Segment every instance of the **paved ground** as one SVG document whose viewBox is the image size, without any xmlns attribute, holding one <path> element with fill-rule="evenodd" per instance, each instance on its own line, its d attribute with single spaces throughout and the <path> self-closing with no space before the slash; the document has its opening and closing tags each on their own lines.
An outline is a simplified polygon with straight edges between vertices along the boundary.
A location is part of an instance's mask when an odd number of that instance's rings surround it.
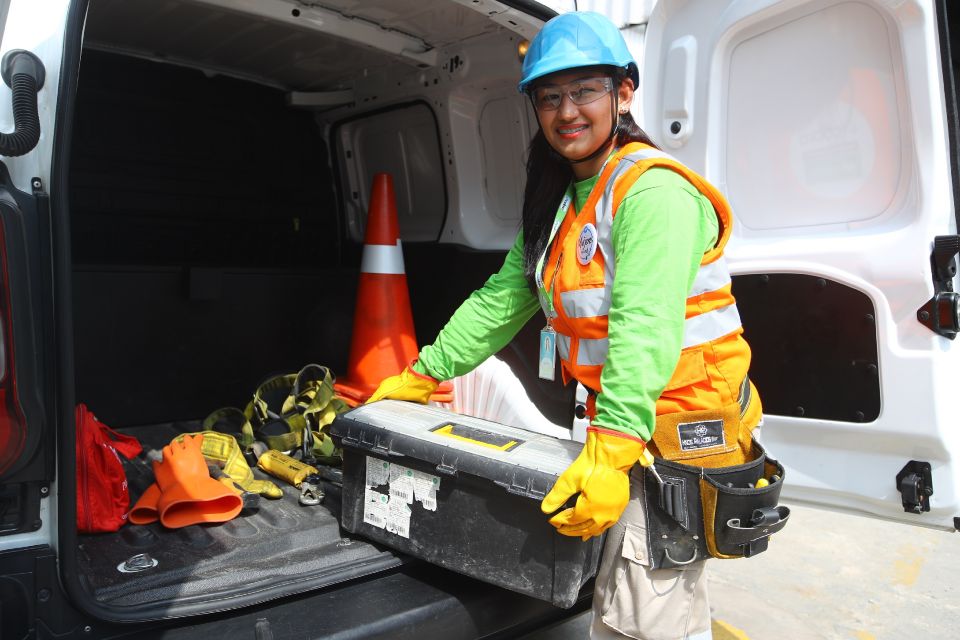
<svg viewBox="0 0 960 640">
<path fill-rule="evenodd" d="M 908 526 L 786 503 L 792 509 L 791 523 L 771 541 L 769 552 L 748 560 L 710 562 L 710 587 L 714 640 L 953 640 L 960 637 L 960 535 Z M 541 631 L 524 640 L 570 640 L 586 638 L 590 615 L 584 615 L 556 628 Z"/>
</svg>

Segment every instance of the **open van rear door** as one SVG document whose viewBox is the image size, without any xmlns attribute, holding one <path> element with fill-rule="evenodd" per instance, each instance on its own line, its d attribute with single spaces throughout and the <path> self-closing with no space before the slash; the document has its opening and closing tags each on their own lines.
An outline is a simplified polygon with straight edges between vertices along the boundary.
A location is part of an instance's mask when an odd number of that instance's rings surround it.
<svg viewBox="0 0 960 640">
<path fill-rule="evenodd" d="M 46 419 L 44 388 L 50 385 L 43 379 L 54 371 L 41 344 L 53 343 L 51 322 L 52 302 L 49 298 L 52 258 L 50 246 L 49 186 L 60 70 L 69 0 L 14 0 L 0 3 L 0 155 L 0 548 L 45 540 L 45 532 L 30 536 L 50 521 L 48 499 L 53 473 L 53 438 Z"/>
<path fill-rule="evenodd" d="M 957 400 L 960 365 L 954 256 L 959 248 L 955 194 L 957 182 L 956 106 L 949 44 L 959 45 L 946 20 L 947 2 L 795 0 L 660 0 L 647 28 L 643 86 L 643 127 L 670 153 L 705 175 L 728 196 L 738 221 L 728 252 L 738 305 L 754 356 L 751 373 L 764 401 L 762 441 L 788 467 L 784 497 L 925 526 L 953 529 L 960 523 L 960 435 Z"/>
</svg>

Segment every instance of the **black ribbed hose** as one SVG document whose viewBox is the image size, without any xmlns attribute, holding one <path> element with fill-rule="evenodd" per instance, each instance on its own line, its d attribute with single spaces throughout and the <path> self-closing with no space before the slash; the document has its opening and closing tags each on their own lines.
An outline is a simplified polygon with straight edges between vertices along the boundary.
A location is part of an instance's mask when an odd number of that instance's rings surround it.
<svg viewBox="0 0 960 640">
<path fill-rule="evenodd" d="M 38 110 L 37 94 L 42 86 L 44 74 L 43 66 L 39 59 L 31 53 L 21 50 L 7 52 L 0 64 L 4 81 L 12 88 L 14 131 L 10 133 L 0 133 L 0 155 L 11 157 L 21 156 L 32 150 L 37 144 L 41 133 Z"/>
</svg>

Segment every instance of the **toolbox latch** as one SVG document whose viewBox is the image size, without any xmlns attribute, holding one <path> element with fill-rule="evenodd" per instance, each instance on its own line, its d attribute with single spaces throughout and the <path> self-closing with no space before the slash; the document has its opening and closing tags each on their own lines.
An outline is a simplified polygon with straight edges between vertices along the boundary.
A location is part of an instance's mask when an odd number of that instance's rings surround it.
<svg viewBox="0 0 960 640">
<path fill-rule="evenodd" d="M 495 481 L 495 484 L 506 490 L 509 494 L 522 496 L 524 497 L 533 498 L 537 497 L 528 487 L 520 486 L 514 484 L 510 482 L 500 481 Z"/>
<path fill-rule="evenodd" d="M 521 484 L 517 483 L 515 477 L 511 482 L 503 481 L 494 481 L 496 485 L 500 486 L 510 494 L 538 500 L 542 500 L 545 496 L 545 492 L 537 490 L 531 486 L 530 479 L 528 479 L 526 484 Z"/>
<path fill-rule="evenodd" d="M 447 464 L 443 459 L 437 466 L 437 473 L 440 473 L 446 476 L 453 476 L 457 475 L 457 467 L 451 464 Z"/>
</svg>

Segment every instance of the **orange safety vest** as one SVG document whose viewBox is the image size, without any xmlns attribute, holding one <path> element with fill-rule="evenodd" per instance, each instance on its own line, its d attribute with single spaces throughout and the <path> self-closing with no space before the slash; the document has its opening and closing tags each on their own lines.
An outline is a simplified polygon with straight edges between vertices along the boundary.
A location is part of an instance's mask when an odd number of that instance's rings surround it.
<svg viewBox="0 0 960 640">
<path fill-rule="evenodd" d="M 602 392 L 601 375 L 608 349 L 608 313 L 611 303 L 614 274 L 612 236 L 614 217 L 625 195 L 640 176 L 651 167 L 666 167 L 682 175 L 712 202 L 720 225 L 717 244 L 705 253 L 686 301 L 684 336 L 675 371 L 656 403 L 657 422 L 651 450 L 662 457 L 711 467 L 738 464 L 750 458 L 751 431 L 761 417 L 759 398 L 747 378 L 751 350 L 744 339 L 723 250 L 731 234 L 732 218 L 729 205 L 721 193 L 706 180 L 670 156 L 648 145 L 632 142 L 616 152 L 606 164 L 579 215 L 575 214 L 572 202 L 557 233 L 544 266 L 544 282 L 553 284 L 553 317 L 548 319 L 556 333 L 564 383 L 573 377 L 593 391 Z"/>
</svg>

